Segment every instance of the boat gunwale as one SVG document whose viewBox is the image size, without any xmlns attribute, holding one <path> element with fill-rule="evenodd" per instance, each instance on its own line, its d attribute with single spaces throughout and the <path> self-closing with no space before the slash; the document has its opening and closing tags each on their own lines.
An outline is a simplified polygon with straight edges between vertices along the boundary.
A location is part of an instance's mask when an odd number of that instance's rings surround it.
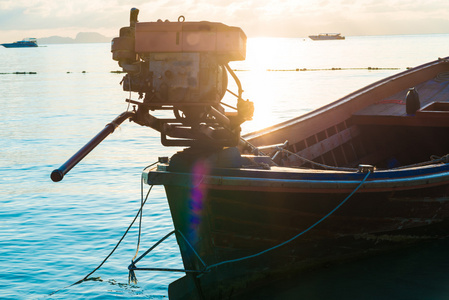
<svg viewBox="0 0 449 300">
<path fill-rule="evenodd" d="M 165 185 L 187 187 L 191 188 L 201 184 L 213 189 L 263 190 L 277 192 L 297 192 L 324 193 L 344 193 L 352 191 L 362 180 L 367 173 L 324 171 L 313 174 L 312 178 L 279 178 L 261 177 L 262 173 L 269 174 L 270 170 L 249 170 L 254 175 L 243 173 L 248 176 L 241 176 L 222 175 L 218 173 L 207 175 L 166 171 L 152 169 L 143 171 L 144 183 L 151 185 Z M 399 191 L 433 187 L 441 185 L 449 185 L 449 164 L 421 167 L 397 170 L 374 171 L 363 184 L 360 189 L 360 193 L 374 192 Z M 308 173 L 300 173 L 302 169 L 296 169 L 299 173 L 286 173 L 274 172 L 274 174 L 293 175 L 301 176 Z M 247 172 L 248 169 L 233 169 L 234 173 L 243 172 Z"/>
</svg>

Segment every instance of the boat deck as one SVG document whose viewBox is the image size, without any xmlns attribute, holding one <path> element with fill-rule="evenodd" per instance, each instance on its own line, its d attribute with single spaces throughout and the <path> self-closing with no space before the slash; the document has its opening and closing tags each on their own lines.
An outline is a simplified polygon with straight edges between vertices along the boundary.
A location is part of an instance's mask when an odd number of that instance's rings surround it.
<svg viewBox="0 0 449 300">
<path fill-rule="evenodd" d="M 386 125 L 417 126 L 449 127 L 449 72 L 445 72 L 433 79 L 423 82 L 415 87 L 419 94 L 421 107 L 413 116 L 406 113 L 406 105 L 405 100 L 408 89 L 405 89 L 389 97 L 382 99 L 367 107 L 359 111 L 353 115 L 352 119 L 355 124 L 366 125 Z"/>
</svg>

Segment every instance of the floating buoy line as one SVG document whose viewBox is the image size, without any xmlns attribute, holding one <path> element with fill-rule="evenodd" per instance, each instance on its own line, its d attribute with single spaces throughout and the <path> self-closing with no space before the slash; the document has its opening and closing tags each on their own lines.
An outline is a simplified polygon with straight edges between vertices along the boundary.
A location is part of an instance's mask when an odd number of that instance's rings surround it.
<svg viewBox="0 0 449 300">
<path fill-rule="evenodd" d="M 332 71 L 353 70 L 366 70 L 370 71 L 375 70 L 399 70 L 402 68 L 394 67 L 361 67 L 357 68 L 353 67 L 347 68 L 335 67 L 331 67 L 333 68 L 305 68 L 285 69 L 266 69 L 266 71 L 271 72 L 294 72 L 315 71 Z M 249 70 L 243 70 L 237 69 L 233 71 L 251 71 Z"/>
<path fill-rule="evenodd" d="M 267 69 L 264 71 L 271 72 L 293 72 L 316 71 L 334 71 L 355 70 L 366 70 L 370 71 L 383 70 L 399 70 L 402 68 L 394 67 L 369 67 L 351 68 L 347 68 L 333 67 L 331 68 L 306 68 L 284 69 Z M 31 74 L 32 75 L 37 74 L 37 72 L 32 71 L 28 72 L 1 72 L 0 75 L 27 75 Z M 109 73 L 116 74 L 121 74 L 126 72 L 119 70 L 114 70 Z M 247 69 L 233 69 L 233 71 L 241 72 L 252 71 Z M 66 74 L 76 73 L 77 72 L 67 71 Z M 84 71 L 80 72 L 84 74 L 88 72 Z M 409 70 L 409 67 L 405 68 Z"/>
<path fill-rule="evenodd" d="M 37 74 L 37 72 L 12 72 L 8 73 L 0 73 L 0 74 L 4 75 L 9 74 L 16 74 L 20 75 L 29 74 Z"/>
<path fill-rule="evenodd" d="M 0 75 L 27 75 L 29 74 L 33 75 L 37 74 L 37 72 L 31 71 L 29 72 L 0 72 Z M 76 72 L 68 71 L 65 73 L 68 74 L 74 73 Z M 79 73 L 85 74 L 88 72 L 86 71 L 82 71 Z"/>
<path fill-rule="evenodd" d="M 331 68 L 306 68 L 284 69 L 267 69 L 264 71 L 271 72 L 294 72 L 315 71 L 335 71 L 356 70 L 366 70 L 370 71 L 383 70 L 399 70 L 402 68 L 396 67 L 355 67 L 345 68 L 337 67 L 333 67 Z M 245 69 L 233 69 L 234 72 L 246 72 L 251 71 L 253 70 Z M 110 71 L 110 73 L 121 74 L 121 73 L 125 73 L 127 72 L 116 70 L 118 71 Z M 410 69 L 410 67 L 408 67 L 404 69 Z"/>
</svg>

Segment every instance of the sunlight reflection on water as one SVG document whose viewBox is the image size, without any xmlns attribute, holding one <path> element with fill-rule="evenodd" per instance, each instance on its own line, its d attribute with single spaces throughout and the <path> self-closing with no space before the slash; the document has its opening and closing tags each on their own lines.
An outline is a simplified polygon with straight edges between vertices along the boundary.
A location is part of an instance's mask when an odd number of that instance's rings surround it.
<svg viewBox="0 0 449 300">
<path fill-rule="evenodd" d="M 25 72 L 34 71 L 35 75 L 0 74 L 0 91 L 2 107 L 0 114 L 2 153 L 0 157 L 0 258 L 0 287 L 0 298 L 32 298 L 43 297 L 80 279 L 98 265 L 118 241 L 139 208 L 141 170 L 160 156 L 170 156 L 180 148 L 165 148 L 160 145 L 158 134 L 147 128 L 125 123 L 99 146 L 60 183 L 51 183 L 49 173 L 66 160 L 116 116 L 127 108 L 124 99 L 130 95 L 122 91 L 119 84 L 122 75 L 109 73 L 120 68 L 111 58 L 110 44 L 79 44 L 75 45 L 55 45 L 34 49 L 0 49 L 0 73 Z M 423 36 L 349 37 L 344 41 L 318 43 L 301 39 L 249 39 L 246 62 L 232 62 L 231 67 L 236 70 L 245 91 L 243 97 L 255 102 L 256 107 L 254 121 L 243 124 L 243 132 L 248 132 L 289 119 L 333 101 L 346 94 L 400 70 L 288 71 L 266 71 L 270 69 L 395 67 L 403 69 L 449 54 L 449 35 Z M 162 273 L 138 273 L 138 286 L 127 285 L 127 267 L 135 251 L 137 232 L 136 227 L 111 258 L 94 276 L 102 279 L 81 284 L 55 294 L 51 299 L 120 298 L 160 298 L 167 296 L 167 285 L 182 275 Z M 163 187 L 154 187 L 144 214 L 143 239 L 142 248 L 146 249 L 173 228 Z M 181 267 L 181 261 L 175 239 L 168 239 L 154 257 L 144 263 L 153 266 Z M 235 97 L 227 95 L 226 101 L 235 105 Z M 235 85 L 230 84 L 230 90 L 236 91 Z"/>
</svg>

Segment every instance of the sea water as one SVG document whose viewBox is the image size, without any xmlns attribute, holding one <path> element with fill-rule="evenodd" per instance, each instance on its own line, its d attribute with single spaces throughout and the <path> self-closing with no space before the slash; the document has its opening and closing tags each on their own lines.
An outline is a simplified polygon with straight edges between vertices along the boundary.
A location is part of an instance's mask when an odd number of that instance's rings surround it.
<svg viewBox="0 0 449 300">
<path fill-rule="evenodd" d="M 168 284 L 180 277 L 182 273 L 150 272 L 136 272 L 138 284 L 128 284 L 128 266 L 136 251 L 138 231 L 137 222 L 108 261 L 85 282 L 71 286 L 96 268 L 112 250 L 127 229 L 139 209 L 141 198 L 141 170 L 161 156 L 169 156 L 181 149 L 162 147 L 158 133 L 149 128 L 126 122 L 93 151 L 59 183 L 52 183 L 49 175 L 119 114 L 127 109 L 126 98 L 138 100 L 138 95 L 122 91 L 120 84 L 123 74 L 111 73 L 121 68 L 111 59 L 110 44 L 74 44 L 70 45 L 51 45 L 30 49 L 0 49 L 0 144 L 0 299 L 105 299 L 166 298 Z M 249 38 L 246 62 L 230 62 L 243 86 L 245 99 L 253 100 L 256 108 L 254 120 L 243 125 L 243 134 L 298 116 L 335 100 L 366 85 L 414 66 L 449 55 L 449 34 L 427 35 L 347 37 L 344 41 L 312 41 L 307 39 Z M 446 239 L 428 245 L 355 264 L 321 271 L 302 279 L 297 286 L 297 299 L 327 298 L 440 299 L 449 298 L 448 257 L 449 246 Z M 154 186 L 143 212 L 140 254 L 173 229 L 163 187 Z M 175 237 L 170 237 L 138 265 L 144 267 L 183 268 Z M 235 105 L 235 98 L 229 94 L 224 97 L 228 104 Z M 281 290 L 269 297 L 286 297 Z M 236 91 L 235 84 L 230 83 L 230 89 Z M 349 289 L 357 294 L 344 294 Z M 374 282 L 376 288 L 368 288 Z"/>
</svg>

